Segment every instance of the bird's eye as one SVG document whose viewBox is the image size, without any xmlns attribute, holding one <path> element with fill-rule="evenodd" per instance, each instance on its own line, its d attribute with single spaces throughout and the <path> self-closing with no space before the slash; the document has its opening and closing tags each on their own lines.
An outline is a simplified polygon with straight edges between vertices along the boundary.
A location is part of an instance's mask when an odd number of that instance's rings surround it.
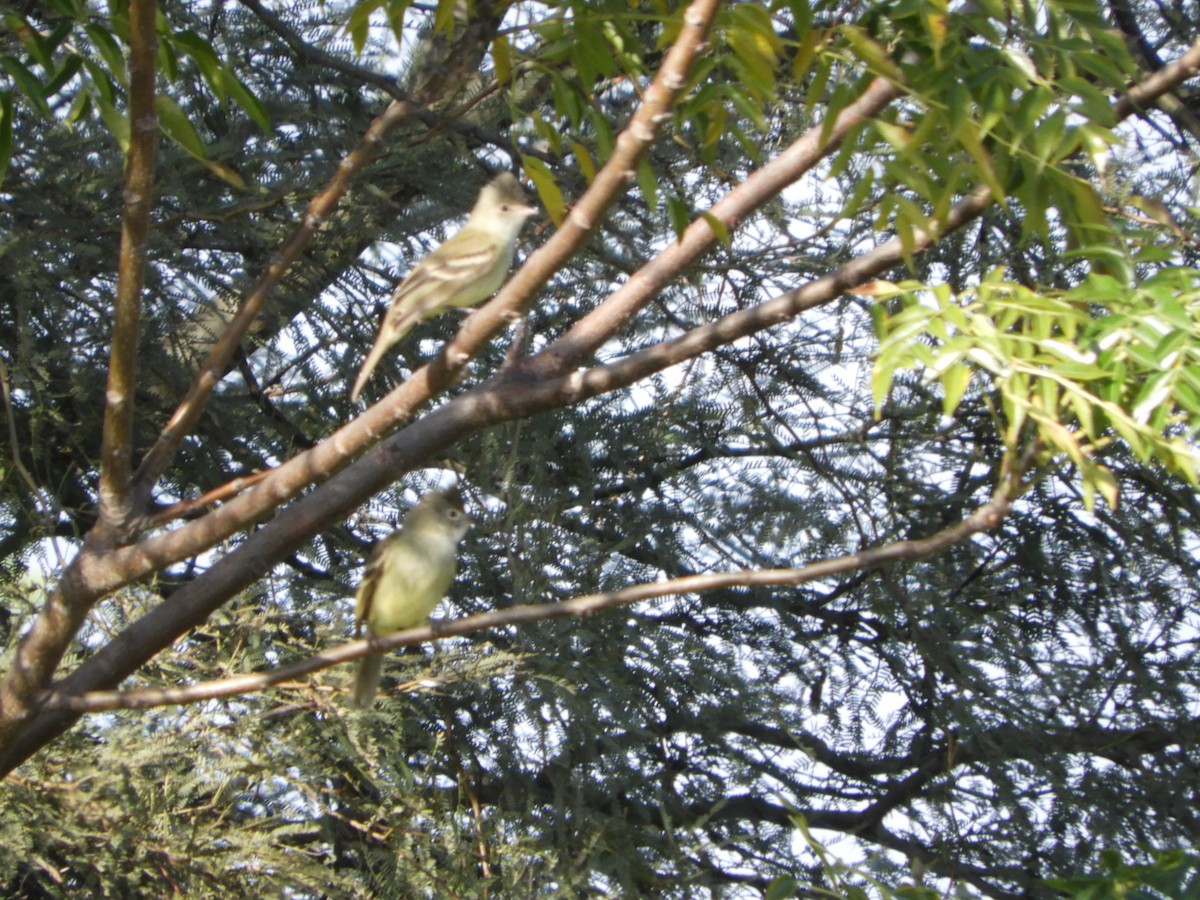
<svg viewBox="0 0 1200 900">
<path fill-rule="evenodd" d="M 508 211 L 509 209 L 509 205 L 507 204 L 502 204 L 501 208 L 503 212 L 504 211 Z"/>
</svg>

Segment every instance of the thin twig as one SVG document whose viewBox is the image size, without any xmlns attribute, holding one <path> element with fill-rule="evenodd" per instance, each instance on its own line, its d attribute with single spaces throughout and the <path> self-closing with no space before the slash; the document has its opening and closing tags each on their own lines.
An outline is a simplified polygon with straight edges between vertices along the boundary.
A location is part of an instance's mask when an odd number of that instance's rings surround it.
<svg viewBox="0 0 1200 900">
<path fill-rule="evenodd" d="M 856 553 L 792 568 L 708 573 L 631 586 L 615 591 L 596 593 L 553 604 L 523 605 L 408 629 L 382 637 L 351 641 L 332 649 L 270 671 L 205 682 L 181 688 L 88 692 L 77 696 L 53 691 L 44 695 L 41 709 L 97 712 L 115 709 L 139 709 L 209 700 L 265 690 L 373 652 L 385 652 L 402 647 L 497 628 L 505 628 L 551 619 L 582 617 L 640 601 L 742 587 L 796 586 L 823 578 L 931 556 L 999 524 L 1008 513 L 1015 486 L 1006 480 L 999 487 L 992 498 L 959 522 L 925 539 L 896 541 Z"/>
<path fill-rule="evenodd" d="M 36 504 L 40 495 L 41 490 L 32 475 L 25 466 L 20 456 L 20 447 L 7 372 L 2 359 L 0 359 L 0 390 L 3 394 L 13 465 L 16 470 L 30 491 Z"/>
<path fill-rule="evenodd" d="M 721 0 L 696 0 L 684 11 L 684 25 L 628 125 L 617 138 L 613 152 L 582 196 L 574 203 L 562 227 L 528 259 L 494 299 L 472 314 L 437 356 L 363 415 L 381 423 L 402 421 L 437 392 L 453 381 L 456 375 L 506 323 L 525 311 L 537 294 L 598 228 L 609 208 L 634 179 L 638 164 L 665 124 L 717 13 Z"/>
<path fill-rule="evenodd" d="M 199 497 L 180 501 L 155 513 L 147 522 L 148 526 L 155 527 L 190 515 L 197 510 L 210 506 L 242 493 L 262 481 L 269 476 L 273 469 L 268 469 L 246 476 L 239 477 L 208 491 Z"/>
</svg>

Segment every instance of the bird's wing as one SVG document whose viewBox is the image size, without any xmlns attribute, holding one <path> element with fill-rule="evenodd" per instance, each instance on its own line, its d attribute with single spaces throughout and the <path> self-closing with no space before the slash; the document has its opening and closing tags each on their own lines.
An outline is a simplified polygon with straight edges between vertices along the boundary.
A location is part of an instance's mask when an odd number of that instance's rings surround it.
<svg viewBox="0 0 1200 900">
<path fill-rule="evenodd" d="M 414 326 L 425 317 L 448 305 L 463 288 L 481 279 L 495 263 L 499 250 L 499 240 L 486 232 L 465 228 L 429 254 L 395 290 L 374 344 L 362 366 L 351 393 L 351 402 L 355 401 L 383 355 Z"/>
<path fill-rule="evenodd" d="M 465 228 L 453 237 L 432 251 L 397 288 L 393 295 L 387 318 L 414 313 L 422 317 L 449 301 L 463 288 L 479 280 L 493 268 L 502 248 L 500 238 L 486 230 Z"/>
<path fill-rule="evenodd" d="M 377 543 L 368 558 L 364 568 L 363 576 L 356 594 L 355 616 L 357 633 L 361 630 L 361 626 L 368 621 L 375 595 L 383 569 L 384 553 L 387 546 L 399 538 L 400 532 L 396 531 Z"/>
</svg>

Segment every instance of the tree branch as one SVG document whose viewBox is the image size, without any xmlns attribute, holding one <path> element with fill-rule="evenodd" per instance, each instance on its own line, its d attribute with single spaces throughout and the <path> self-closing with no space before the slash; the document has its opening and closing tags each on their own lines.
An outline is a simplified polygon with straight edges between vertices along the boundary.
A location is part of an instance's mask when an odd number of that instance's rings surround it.
<svg viewBox="0 0 1200 900">
<path fill-rule="evenodd" d="M 436 376 L 429 375 L 430 365 L 319 445 L 277 467 L 252 488 L 207 515 L 178 529 L 148 538 L 131 547 L 115 549 L 101 557 L 82 554 L 72 563 L 80 582 L 89 586 L 95 599 L 173 563 L 200 553 L 265 515 L 311 485 L 328 479 L 350 460 L 410 416 L 417 405 L 426 401 L 436 390 L 448 385 L 466 360 L 462 359 L 455 367 L 443 366 Z M 566 226 L 532 258 L 498 299 L 514 298 L 531 285 L 523 277 L 532 264 L 535 278 L 547 279 L 589 236 L 581 227 Z M 624 186 L 623 167 L 636 164 L 628 155 L 615 155 L 579 204 L 599 216 Z M 479 401 L 447 421 L 437 418 L 429 433 L 464 435 L 466 428 L 494 424 L 481 417 L 488 404 Z M 617 143 L 619 147 L 645 148 L 624 134 L 635 132 L 645 138 L 652 134 L 655 121 L 661 121 L 661 105 L 643 106 Z M 372 465 L 376 477 L 362 483 L 376 491 L 395 477 L 392 473 L 402 471 L 384 449 L 384 464 L 377 458 Z M 412 465 L 438 448 L 415 445 L 410 435 L 404 443 L 418 452 L 405 455 L 401 464 Z M 680 37 L 689 41 L 686 59 L 692 59 L 704 35 L 698 26 Z M 675 68 L 665 69 L 656 80 L 682 84 L 687 71 Z M 336 506 L 347 513 L 370 494 L 354 499 L 349 507 Z M 710 14 L 716 6 L 716 0 L 697 0 L 709 5 Z M 669 99 L 654 91 L 659 105 Z M 419 384 L 428 389 L 416 393 L 410 389 Z M 572 219 L 583 217 L 578 207 Z M 207 370 L 215 376 L 217 369 L 208 365 Z M 493 321 L 498 328 L 503 312 Z"/>
<path fill-rule="evenodd" d="M 155 103 L 156 5 L 154 0 L 132 0 L 129 7 L 129 97 L 130 139 L 125 172 L 123 221 L 119 256 L 114 321 L 105 403 L 99 484 L 99 522 L 89 538 L 103 545 L 125 541 L 140 510 L 129 494 L 141 296 L 143 292 L 153 198 L 154 170 L 158 130 Z"/>
<path fill-rule="evenodd" d="M 265 532 L 272 550 L 241 553 L 264 538 L 261 530 L 248 543 L 124 631 L 67 678 L 72 684 L 113 685 L 189 628 L 197 625 L 238 590 L 265 574 L 296 545 L 329 524 L 329 513 L 341 518 L 392 479 L 442 448 L 490 423 L 488 403 L 461 397 L 407 429 L 401 445 L 391 439 L 318 491 L 319 503 L 297 502 L 283 527 Z M 450 383 L 469 358 L 444 352 L 405 384 L 313 450 L 293 458 L 252 489 L 199 520 L 132 546 L 101 554 L 81 552 L 63 574 L 46 607 L 50 612 L 62 604 L 82 610 L 109 592 L 213 545 L 338 469 L 370 443 L 408 417 L 413 407 Z M 684 13 L 685 24 L 638 111 L 619 138 L 612 157 L 571 214 L 569 222 L 528 263 L 492 304 L 492 315 L 457 345 L 477 351 L 500 326 L 517 306 L 579 249 L 664 123 L 719 6 L 719 0 L 696 0 Z M 396 102 L 374 122 L 358 148 L 344 160 L 330 186 L 311 203 L 307 215 L 219 339 L 192 388 L 134 477 L 139 489 L 148 492 L 197 418 L 239 342 L 265 299 L 368 158 L 384 134 L 411 113 L 411 106 Z M 17 678 L 25 658 L 43 645 L 58 649 L 55 663 L 73 632 L 45 630 L 49 615 L 44 611 L 28 634 L 0 688 Z M 0 749 L 8 744 L 26 710 L 21 706 L 19 716 L 0 716 Z M 38 667 L 38 681 L 20 680 L 24 690 L 47 683 L 54 668 Z"/>
<path fill-rule="evenodd" d="M 635 177 L 638 163 L 667 120 L 720 5 L 719 0 L 694 0 L 684 13 L 684 25 L 629 123 L 617 138 L 613 153 L 583 195 L 577 200 L 562 227 L 526 261 L 495 298 L 471 315 L 440 353 L 374 407 L 388 410 L 388 418 L 394 422 L 403 421 L 410 413 L 452 382 L 459 372 L 504 325 L 519 315 L 550 280 L 598 228 L 609 207 Z"/>
<path fill-rule="evenodd" d="M 1115 104 L 1114 112 L 1118 119 L 1123 119 L 1145 108 L 1189 78 L 1200 72 L 1200 38 L 1197 38 L 1185 53 L 1138 83 L 1130 87 L 1126 95 Z"/>
<path fill-rule="evenodd" d="M 716 243 L 716 234 L 703 216 L 692 222 L 681 237 L 632 275 L 624 285 L 576 323 L 562 337 L 517 368 L 517 372 L 535 378 L 546 378 L 562 374 L 590 357 L 686 268 L 694 263 Z M 776 197 L 836 150 L 852 130 L 902 95 L 901 89 L 881 78 L 874 80 L 858 99 L 843 108 L 831 122 L 822 122 L 808 130 L 785 151 L 745 179 L 709 211 L 731 234 L 741 220 Z"/>
<path fill-rule="evenodd" d="M 510 627 L 544 620 L 586 616 L 608 609 L 652 599 L 740 587 L 795 586 L 828 577 L 931 556 L 999 524 L 1009 510 L 1011 485 L 1000 485 L 992 499 L 955 524 L 925 539 L 897 541 L 840 557 L 811 563 L 797 568 L 709 573 L 635 585 L 618 590 L 593 594 L 553 604 L 524 605 L 408 629 L 381 637 L 352 641 L 312 657 L 265 672 L 218 680 L 181 688 L 128 691 L 99 691 L 73 695 L 64 687 L 46 694 L 41 709 L 95 712 L 121 708 L 145 708 L 214 699 L 262 690 L 365 655 L 489 629 Z"/>
</svg>

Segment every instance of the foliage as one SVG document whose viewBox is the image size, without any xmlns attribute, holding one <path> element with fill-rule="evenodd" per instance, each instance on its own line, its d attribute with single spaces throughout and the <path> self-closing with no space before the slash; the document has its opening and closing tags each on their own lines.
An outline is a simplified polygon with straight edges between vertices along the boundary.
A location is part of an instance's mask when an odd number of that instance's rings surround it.
<svg viewBox="0 0 1200 900">
<path fill-rule="evenodd" d="M 6 457 L 0 465 L 0 629 L 7 651 L 0 686 L 0 757 L 22 747 L 0 804 L 0 879 L 6 894 L 384 896 L 1125 896 L 1195 890 L 1200 579 L 1195 454 L 1200 372 L 1195 103 L 1185 89 L 1133 104 L 1129 92 L 1189 50 L 1191 6 L 1112 2 L 722 3 L 669 115 L 580 250 L 536 293 L 522 323 L 498 334 L 434 397 L 363 414 L 344 397 L 394 282 L 453 228 L 492 169 L 521 169 L 545 210 L 518 255 L 540 253 L 577 221 L 688 26 L 685 5 L 669 2 L 434 3 L 164 4 L 158 11 L 157 160 L 130 454 L 133 469 L 155 445 L 239 306 L 311 228 L 253 325 L 211 375 L 216 388 L 126 531 L 105 520 L 100 501 L 128 141 L 128 5 L 57 1 L 8 8 L 0 38 L 0 375 Z M 378 707 L 348 710 L 344 665 L 241 696 L 75 717 L 36 706 L 14 725 L 15 660 L 51 628 L 54 610 L 80 611 L 50 694 L 179 687 L 282 666 L 335 647 L 350 634 L 351 594 L 368 547 L 451 468 L 461 472 L 476 520 L 441 617 L 456 618 L 716 571 L 747 571 L 746 582 L 553 620 L 503 624 L 392 656 Z M 754 584 L 749 575 L 891 547 L 899 553 L 954 528 L 991 500 L 996 519 L 940 551 L 790 583 Z M 417 384 L 460 322 L 448 315 L 418 325 L 367 392 Z M 798 146 L 812 154 L 748 208 L 727 212 Z M 708 250 L 677 276 L 662 267 L 708 225 Z M 146 563 L 139 575 L 88 596 L 91 580 Z M 385 109 L 405 113 L 381 141 L 362 142 Z M 855 111 L 880 83 L 894 92 L 869 113 Z M 353 179 L 336 207 L 319 206 L 347 171 Z M 648 282 L 662 288 L 642 303 L 627 298 Z"/>
<path fill-rule="evenodd" d="M 1178 898 L 1196 897 L 1200 893 L 1200 855 L 1183 850 L 1174 850 L 1156 854 L 1149 864 L 1130 864 L 1125 862 L 1119 853 L 1108 851 L 1100 854 L 1104 873 L 1052 881 L 1052 885 L 1074 900 L 1105 900 L 1122 897 L 1148 900 L 1155 897 Z"/>
<path fill-rule="evenodd" d="M 876 403 L 881 406 L 899 363 L 919 364 L 938 380 L 944 392 L 943 415 L 953 417 L 969 388 L 974 371 L 982 370 L 999 400 L 998 416 L 1007 452 L 1015 454 L 1032 439 L 1052 454 L 1064 454 L 1083 474 L 1084 503 L 1090 511 L 1097 490 L 1115 507 L 1119 490 L 1110 470 L 1090 458 L 1117 437 L 1142 461 L 1154 460 L 1193 485 L 1197 484 L 1194 444 L 1200 411 L 1200 274 L 1191 268 L 1164 268 L 1130 290 L 1110 276 L 1094 275 L 1068 292 L 1038 293 L 990 274 L 972 293 L 974 300 L 951 296 L 947 285 L 873 286 L 874 295 L 922 292 L 932 300 L 928 306 L 912 298 L 894 315 L 880 314 L 881 347 L 875 373 Z"/>
</svg>

